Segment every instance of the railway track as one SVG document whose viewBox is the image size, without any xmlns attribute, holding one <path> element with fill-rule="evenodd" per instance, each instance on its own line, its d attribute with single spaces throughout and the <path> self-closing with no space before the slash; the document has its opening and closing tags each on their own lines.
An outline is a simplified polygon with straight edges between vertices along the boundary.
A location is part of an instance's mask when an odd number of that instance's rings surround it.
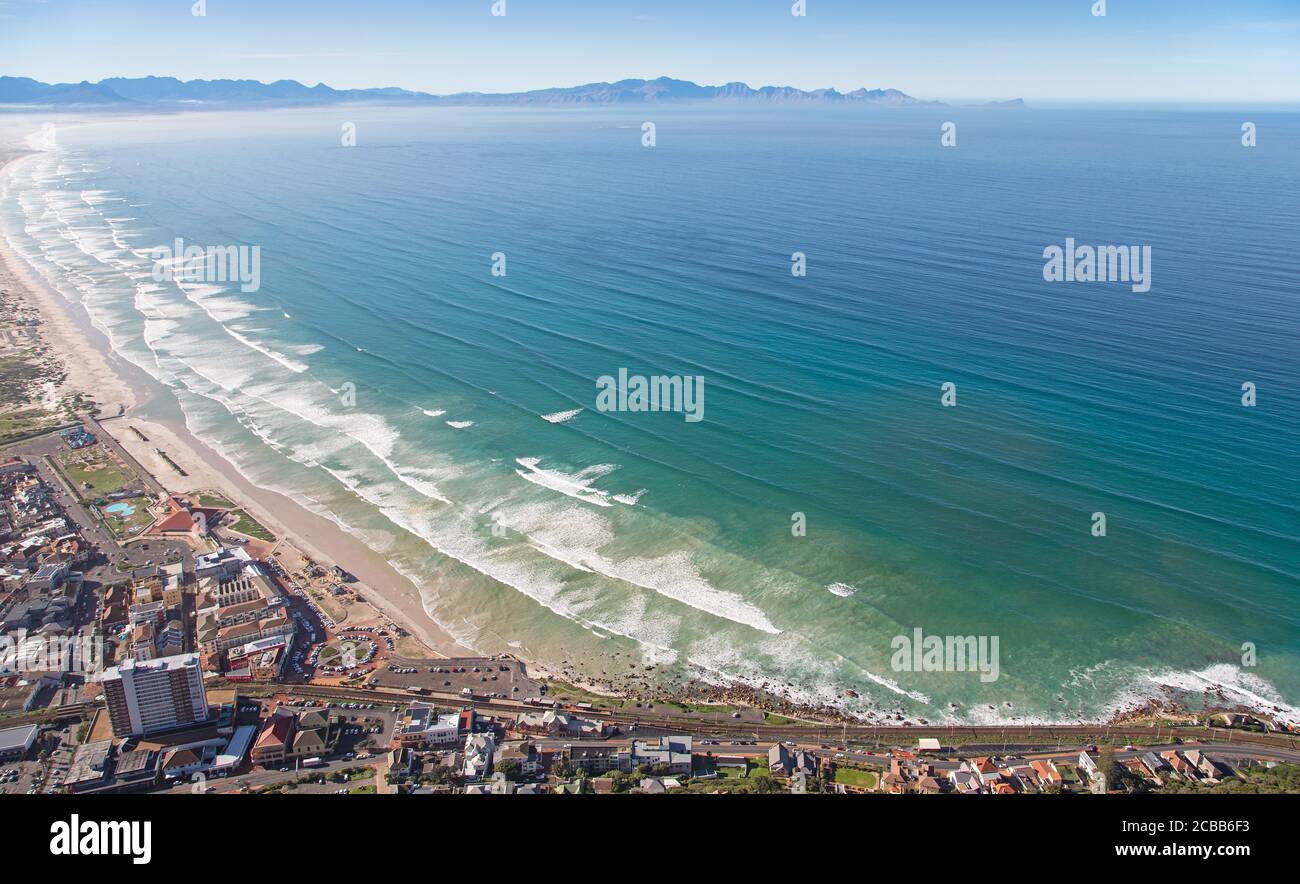
<svg viewBox="0 0 1300 884">
<path fill-rule="evenodd" d="M 686 730 L 706 736 L 768 740 L 798 739 L 832 743 L 852 741 L 927 737 L 1021 743 L 1030 742 L 1072 744 L 1132 738 L 1229 742 L 1300 750 L 1300 738 L 1285 734 L 1271 734 L 1215 728 L 1082 725 L 1033 726 L 963 726 L 931 725 L 890 726 L 814 724 L 774 724 L 737 721 L 703 721 L 682 716 L 661 716 L 583 709 L 580 715 L 621 725 L 660 730 Z M 517 701 L 474 699 L 452 694 L 430 693 L 418 696 L 398 691 L 310 685 L 290 685 L 267 682 L 242 682 L 259 688 L 313 698 L 405 705 L 415 700 L 496 712 L 516 713 L 547 708 Z"/>
</svg>

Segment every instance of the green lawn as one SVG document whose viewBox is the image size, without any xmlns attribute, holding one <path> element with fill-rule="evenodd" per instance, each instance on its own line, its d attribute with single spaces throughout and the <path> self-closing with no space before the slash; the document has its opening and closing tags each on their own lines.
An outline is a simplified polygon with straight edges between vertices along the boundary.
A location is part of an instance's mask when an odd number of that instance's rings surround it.
<svg viewBox="0 0 1300 884">
<path fill-rule="evenodd" d="M 272 542 L 276 539 L 274 535 L 249 515 L 243 509 L 235 509 L 230 514 L 234 521 L 227 523 L 226 527 L 235 532 L 260 540 Z"/>
<path fill-rule="evenodd" d="M 870 771 L 845 767 L 837 767 L 834 776 L 835 782 L 852 787 L 866 789 L 874 789 L 877 783 L 877 773 Z"/>
<path fill-rule="evenodd" d="M 223 509 L 234 509 L 234 503 L 219 495 L 214 494 L 200 493 L 198 497 L 200 507 L 207 507 Z"/>
<path fill-rule="evenodd" d="M 94 499 L 126 488 L 132 477 L 104 457 L 88 456 L 66 451 L 60 458 L 63 469 L 76 488 L 78 494 L 87 499 Z"/>
</svg>

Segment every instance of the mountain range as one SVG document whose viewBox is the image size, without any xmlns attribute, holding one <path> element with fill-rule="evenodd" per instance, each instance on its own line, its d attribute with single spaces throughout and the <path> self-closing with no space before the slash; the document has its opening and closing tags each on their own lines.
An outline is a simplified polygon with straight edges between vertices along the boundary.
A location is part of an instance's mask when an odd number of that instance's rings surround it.
<svg viewBox="0 0 1300 884">
<path fill-rule="evenodd" d="M 115 110 L 167 109 L 174 110 L 317 106 L 350 103 L 477 106 L 648 104 L 691 101 L 784 104 L 833 104 L 894 107 L 943 104 L 917 99 L 896 89 L 858 89 L 845 93 L 832 89 L 803 90 L 786 86 L 767 86 L 756 89 L 738 81 L 714 87 L 666 77 L 651 80 L 633 79 L 510 93 L 473 92 L 437 95 L 392 87 L 338 90 L 321 83 L 310 87 L 294 80 L 280 80 L 268 84 L 253 80 L 180 80 L 172 77 L 110 78 L 97 82 L 49 84 L 27 78 L 0 76 L 0 105 Z M 993 104 L 1019 106 L 1023 103 L 1017 99 Z"/>
</svg>

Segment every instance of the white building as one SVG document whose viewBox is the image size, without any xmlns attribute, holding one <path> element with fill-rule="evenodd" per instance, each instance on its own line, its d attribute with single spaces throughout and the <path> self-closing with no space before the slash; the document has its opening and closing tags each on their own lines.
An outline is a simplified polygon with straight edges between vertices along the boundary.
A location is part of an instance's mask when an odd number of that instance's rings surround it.
<svg viewBox="0 0 1300 884">
<path fill-rule="evenodd" d="M 118 736 L 140 735 L 198 724 L 208 720 L 208 708 L 198 654 L 181 654 L 147 661 L 124 660 L 120 665 L 105 670 L 99 679 L 103 686 L 114 734 Z"/>
<path fill-rule="evenodd" d="M 398 738 L 401 745 L 406 748 L 432 748 L 456 746 L 459 742 L 459 732 L 460 716 L 455 713 L 439 715 L 431 704 L 414 702 L 409 707 L 401 722 L 400 732 Z"/>
<path fill-rule="evenodd" d="M 463 773 L 466 778 L 475 779 L 483 777 L 491 766 L 495 749 L 495 742 L 492 736 L 488 734 L 474 734 L 467 739 L 464 751 Z"/>
</svg>

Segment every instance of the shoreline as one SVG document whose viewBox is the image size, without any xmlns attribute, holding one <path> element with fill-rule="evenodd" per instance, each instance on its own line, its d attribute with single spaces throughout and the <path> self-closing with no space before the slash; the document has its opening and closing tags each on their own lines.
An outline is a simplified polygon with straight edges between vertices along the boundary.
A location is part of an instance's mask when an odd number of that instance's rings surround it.
<svg viewBox="0 0 1300 884">
<path fill-rule="evenodd" d="M 475 656 L 439 627 L 425 611 L 418 587 L 377 553 L 324 516 L 316 515 L 282 494 L 252 485 L 229 460 L 190 432 L 182 421 L 136 417 L 133 411 L 170 393 L 152 377 L 114 352 L 105 334 L 94 325 L 88 313 L 59 294 L 12 248 L 6 238 L 0 237 L 0 265 L 42 315 L 41 335 L 66 368 L 63 390 L 84 392 L 99 409 L 98 423 L 167 491 L 181 493 L 205 490 L 219 493 L 246 509 L 277 536 L 276 549 L 284 543 L 325 566 L 337 564 L 357 579 L 352 585 L 371 607 L 419 640 L 435 657 Z M 0 158 L 0 175 L 13 173 L 9 166 L 33 152 Z M 189 475 L 182 477 L 153 449 L 160 448 Z M 137 428 L 151 440 L 146 443 L 128 429 Z"/>
<path fill-rule="evenodd" d="M 285 495 L 254 485 L 222 454 L 189 431 L 173 394 L 152 376 L 114 351 L 105 333 L 95 326 L 87 311 L 60 295 L 0 236 L 0 260 L 43 317 L 41 333 L 52 351 L 77 357 L 59 356 L 67 372 L 63 390 L 85 392 L 101 410 L 100 424 L 166 491 L 184 493 L 204 490 L 219 493 L 239 505 L 277 535 L 277 548 L 283 543 L 326 566 L 336 563 L 354 576 L 366 604 L 404 629 L 437 656 L 474 656 L 474 650 L 460 645 L 425 612 L 419 587 L 368 546 L 325 516 L 317 515 Z M 832 708 L 802 705 L 742 683 L 714 684 L 694 677 L 685 687 L 651 686 L 643 693 L 604 687 L 563 667 L 549 668 L 531 660 L 522 660 L 534 677 L 563 681 L 594 695 L 629 700 L 666 699 L 746 706 L 790 717 L 889 724 L 908 720 L 879 704 L 867 720 Z M 8 166 L 36 153 L 28 150 L 13 156 L 0 154 L 0 175 L 14 173 Z M 166 416 L 139 418 L 134 412 L 155 403 L 165 404 Z M 1258 712 L 1246 705 L 1223 701 L 1208 708 Z M 1108 721 L 1117 724 L 1138 713 L 1139 709 L 1116 710 Z M 159 447 L 189 475 L 183 477 L 154 450 Z M 1186 704 L 1171 703 L 1165 711 L 1188 708 Z M 136 428 L 150 440 L 138 439 L 130 428 Z"/>
</svg>

